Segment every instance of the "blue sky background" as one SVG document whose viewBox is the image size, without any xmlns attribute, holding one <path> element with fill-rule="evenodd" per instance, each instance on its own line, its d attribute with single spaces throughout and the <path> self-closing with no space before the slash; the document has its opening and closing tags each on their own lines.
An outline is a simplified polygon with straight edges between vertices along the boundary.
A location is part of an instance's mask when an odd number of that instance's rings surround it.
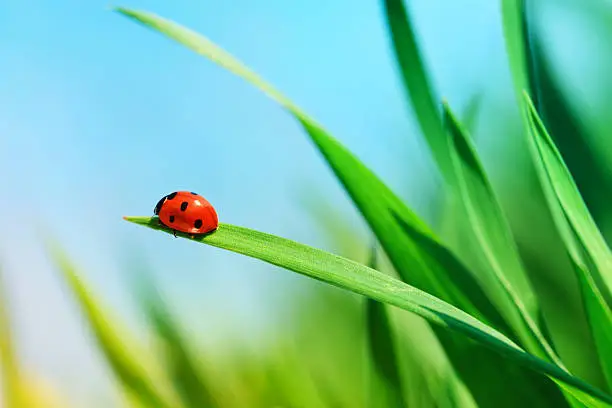
<svg viewBox="0 0 612 408">
<path fill-rule="evenodd" d="M 155 267 L 155 277 L 187 320 L 197 315 L 201 341 L 212 341 L 231 329 L 248 338 L 261 329 L 279 301 L 289 304 L 291 294 L 305 279 L 250 259 L 158 234 L 122 221 L 122 215 L 150 215 L 159 197 L 181 189 L 198 191 L 216 207 L 221 221 L 255 228 L 333 250 L 301 198 L 324 199 L 343 212 L 361 236 L 367 238 L 363 224 L 332 175 L 295 121 L 257 90 L 208 61 L 113 12 L 103 1 L 4 0 L 0 16 L 0 173 L 0 185 L 6 199 L 0 201 L 0 219 L 5 233 L 0 238 L 0 257 L 6 271 L 20 349 L 27 364 L 75 388 L 93 385 L 103 374 L 73 302 L 45 256 L 39 234 L 42 229 L 58 238 L 96 290 L 131 324 L 139 324 L 126 285 L 125 255 L 135 249 Z M 427 217 L 432 188 L 440 181 L 405 101 L 389 44 L 379 1 L 179 1 L 140 0 L 114 4 L 149 10 L 200 31 L 246 63 L 319 121 L 423 214 Z M 486 90 L 487 112 L 502 112 L 512 104 L 497 2 L 482 0 L 408 1 L 437 90 L 461 112 L 474 93 Z M 516 142 L 494 138 L 495 116 L 480 120 L 479 146 L 486 154 L 485 161 L 512 166 L 516 156 L 505 154 Z M 556 39 L 565 48 L 581 38 L 580 30 L 565 36 L 566 11 L 553 17 Z M 557 58 L 576 68 L 567 75 L 597 68 L 580 65 L 580 53 L 593 52 L 585 45 L 571 53 L 555 50 Z M 582 96 L 597 89 L 586 84 Z"/>
</svg>

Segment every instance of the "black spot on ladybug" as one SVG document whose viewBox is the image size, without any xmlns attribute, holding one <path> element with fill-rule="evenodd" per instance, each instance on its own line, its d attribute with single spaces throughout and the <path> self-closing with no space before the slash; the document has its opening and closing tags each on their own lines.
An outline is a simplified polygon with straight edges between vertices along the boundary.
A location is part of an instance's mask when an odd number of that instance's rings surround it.
<svg viewBox="0 0 612 408">
<path fill-rule="evenodd" d="M 172 214 L 169 218 L 169 222 L 172 223 L 174 222 L 175 218 L 174 214 L 173 216 Z"/>
<path fill-rule="evenodd" d="M 194 223 L 194 227 L 197 229 L 201 228 L 203 223 L 201 219 L 196 219 Z"/>
<path fill-rule="evenodd" d="M 157 215 L 158 215 L 160 210 L 166 197 L 161 198 L 159 201 L 156 205 L 154 209 L 154 214 Z"/>
<path fill-rule="evenodd" d="M 174 192 L 170 194 L 167 196 L 168 201 L 169 200 L 171 200 L 175 198 L 177 194 L 177 192 Z"/>
<path fill-rule="evenodd" d="M 186 210 L 188 206 L 188 202 L 185 201 L 181 203 L 180 209 L 181 211 L 185 211 Z"/>
<path fill-rule="evenodd" d="M 193 192 L 190 193 L 193 195 L 199 195 L 197 193 Z"/>
</svg>

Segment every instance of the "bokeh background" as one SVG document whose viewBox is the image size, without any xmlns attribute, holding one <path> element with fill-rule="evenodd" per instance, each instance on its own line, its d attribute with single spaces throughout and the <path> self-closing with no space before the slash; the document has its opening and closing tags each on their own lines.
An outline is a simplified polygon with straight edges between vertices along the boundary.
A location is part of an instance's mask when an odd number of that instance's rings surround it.
<svg viewBox="0 0 612 408">
<path fill-rule="evenodd" d="M 145 264 L 194 339 L 221 353 L 230 343 L 251 349 L 291 330 L 291 323 L 302 308 L 311 307 L 323 285 L 257 261 L 140 228 L 121 220 L 122 215 L 151 215 L 158 198 L 175 190 L 197 191 L 216 207 L 221 221 L 273 233 L 363 261 L 367 260 L 370 237 L 359 215 L 295 120 L 251 86 L 182 47 L 113 13 L 105 1 L 1 0 L 0 5 L 0 209 L 0 262 L 5 273 L 18 352 L 26 368 L 73 401 L 113 399 L 115 383 L 93 343 L 77 306 L 45 252 L 42 239 L 47 234 L 60 241 L 95 289 L 136 334 L 145 328 L 128 286 L 131 263 Z M 119 5 L 149 10 L 199 31 L 245 62 L 331 131 L 443 235 L 439 190 L 441 180 L 405 98 L 393 56 L 380 1 L 306 1 L 184 1 L 133 0 Z M 529 246 L 547 238 L 542 203 L 533 197 L 534 178 L 529 170 L 505 55 L 499 2 L 481 0 L 405 2 L 412 14 L 424 56 L 436 89 L 463 117 L 477 111 L 472 127 L 475 142 L 520 240 Z M 604 1 L 547 0 L 538 5 L 537 22 L 555 73 L 581 119 L 598 167 L 605 177 L 612 175 L 612 145 L 605 136 L 609 118 L 612 63 L 607 42 L 612 13 Z M 606 233 L 610 224 L 603 216 L 598 219 Z"/>
</svg>

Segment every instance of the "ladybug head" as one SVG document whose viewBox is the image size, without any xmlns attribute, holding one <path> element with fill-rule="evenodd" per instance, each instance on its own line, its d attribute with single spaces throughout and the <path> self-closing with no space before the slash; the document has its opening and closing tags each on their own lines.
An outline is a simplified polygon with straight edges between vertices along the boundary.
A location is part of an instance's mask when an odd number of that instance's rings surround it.
<svg viewBox="0 0 612 408">
<path fill-rule="evenodd" d="M 155 215 L 158 215 L 164 202 L 166 198 L 166 196 L 163 196 L 156 205 L 153 212 L 154 212 Z"/>
</svg>

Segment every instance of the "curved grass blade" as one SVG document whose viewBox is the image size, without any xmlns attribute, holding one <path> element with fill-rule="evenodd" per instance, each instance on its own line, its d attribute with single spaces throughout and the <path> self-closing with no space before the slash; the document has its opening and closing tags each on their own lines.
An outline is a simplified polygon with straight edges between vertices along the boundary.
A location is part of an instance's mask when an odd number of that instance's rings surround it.
<svg viewBox="0 0 612 408">
<path fill-rule="evenodd" d="M 214 396 L 214 392 L 210 389 L 210 383 L 205 380 L 196 363 L 196 359 L 190 351 L 186 343 L 156 287 L 150 282 L 141 279 L 140 296 L 147 315 L 160 339 L 163 339 L 168 374 L 185 407 L 202 408 L 213 408 L 221 406 Z"/>
<path fill-rule="evenodd" d="M 532 401 L 543 401 L 547 404 L 539 404 L 538 407 L 552 406 L 556 408 L 563 407 L 562 402 L 557 404 L 560 398 L 558 388 L 551 388 L 548 379 L 526 373 L 519 367 L 513 367 L 503 363 L 503 359 L 492 355 L 486 350 L 476 350 L 476 346 L 465 342 L 440 328 L 433 327 L 435 333 L 442 344 L 455 369 L 469 388 L 473 396 L 477 401 L 479 405 L 487 406 L 495 401 L 494 396 L 504 402 L 497 402 L 498 406 L 514 407 L 519 405 L 503 405 L 519 401 L 523 398 Z M 444 252 L 434 251 L 433 255 L 452 270 L 454 262 Z M 516 387 L 520 386 L 523 391 L 521 395 L 513 395 L 509 398 L 507 383 L 512 383 Z M 403 228 L 409 231 L 410 227 L 406 224 L 399 221 Z M 427 242 L 422 241 L 422 245 L 429 246 Z"/>
<path fill-rule="evenodd" d="M 496 288 L 490 292 L 501 305 L 500 309 L 506 312 L 506 318 L 513 323 L 513 327 L 525 328 L 525 331 L 519 333 L 526 348 L 532 353 L 548 359 L 561 366 L 561 362 L 540 330 L 537 321 L 539 314 L 534 292 L 524 269 L 508 223 L 499 204 L 476 152 L 463 128 L 450 109 L 445 101 L 444 108 L 445 121 L 450 134 L 453 148 L 453 162 L 457 177 L 459 192 L 475 236 L 480 246 L 479 251 L 492 274 L 482 276 L 488 278 L 487 287 Z"/>
<path fill-rule="evenodd" d="M 483 258 L 487 267 L 479 276 L 480 280 L 490 297 L 520 338 L 521 342 L 530 352 L 560 364 L 552 348 L 542 334 L 538 325 L 539 311 L 538 301 L 521 261 L 508 225 L 476 154 L 450 110 L 447 103 L 443 103 L 444 117 L 443 121 L 433 100 L 433 93 L 417 43 L 411 22 L 402 0 L 384 0 L 386 16 L 405 87 L 415 109 L 422 130 L 438 163 L 451 187 L 460 197 Z"/>
<path fill-rule="evenodd" d="M 399 361 L 395 347 L 394 331 L 387 312 L 387 305 L 368 298 L 366 302 L 366 317 L 368 332 L 368 341 L 369 351 L 373 365 L 373 375 L 369 397 L 369 406 L 404 407 L 405 403 L 403 393 L 402 381 L 398 365 Z M 369 264 L 371 269 L 377 269 L 376 246 L 373 244 Z"/>
<path fill-rule="evenodd" d="M 526 92 L 536 98 L 538 107 L 545 113 L 557 112 L 547 104 L 551 101 L 550 94 L 545 92 L 551 90 L 545 86 L 549 84 L 548 73 L 542 63 L 537 42 L 534 49 L 534 30 L 530 24 L 528 4 L 526 0 L 502 0 L 502 13 L 507 52 L 513 80 L 515 95 L 525 130 L 527 131 L 527 141 L 532 157 L 537 154 L 532 139 L 529 135 L 532 125 L 529 109 L 525 107 L 524 93 Z M 600 363 L 595 355 L 589 351 L 582 354 L 592 368 L 589 373 L 595 379 L 601 376 Z M 592 337 L 588 333 L 575 335 L 568 333 L 566 335 L 578 347 L 589 349 L 596 348 L 595 344 L 584 344 L 584 337 Z M 564 233 L 564 228 L 559 229 L 559 224 L 563 225 L 566 221 L 562 220 L 550 199 L 550 192 L 544 191 L 552 214 L 556 220 L 558 232 Z M 555 120 L 556 125 L 560 126 L 564 123 L 570 125 L 565 116 L 563 122 Z M 567 242 L 572 242 L 571 232 L 563 239 Z M 573 265 L 573 273 L 580 273 L 581 268 L 577 268 Z M 536 171 L 542 171 L 538 164 L 538 160 L 535 160 Z M 603 292 L 604 298 L 610 299 L 607 290 Z M 546 183 L 540 183 L 542 187 L 546 190 Z M 563 106 L 560 102 L 552 107 Z M 564 127 L 563 132 L 571 131 Z M 542 178 L 543 174 L 539 172 L 538 176 Z M 595 274 L 594 279 L 600 278 Z M 579 307 L 578 304 L 570 307 Z M 579 282 L 587 282 L 579 279 Z M 582 150 L 579 147 L 576 151 Z M 585 314 L 585 319 L 589 318 Z"/>
<path fill-rule="evenodd" d="M 548 376 L 586 405 L 590 407 L 612 406 L 612 396 L 571 375 L 561 368 L 527 353 L 504 335 L 457 308 L 403 282 L 358 263 L 318 249 L 276 236 L 238 226 L 221 223 L 216 231 L 210 234 L 192 239 L 194 241 L 240 253 L 362 295 L 375 300 L 395 306 L 418 315 L 438 326 L 464 335 L 484 346 L 488 347 L 504 356 L 509 360 Z M 171 230 L 161 224 L 157 217 L 123 217 L 128 221 L 156 230 L 172 234 Z M 177 236 L 190 239 L 187 235 L 177 232 Z"/>
<path fill-rule="evenodd" d="M 403 280 L 431 293 L 502 330 L 506 328 L 503 319 L 488 299 L 469 270 L 457 260 L 453 260 L 454 269 L 450 269 L 430 253 L 423 250 L 417 239 L 431 242 L 437 251 L 445 254 L 449 260 L 453 255 L 440 242 L 428 226 L 397 197 L 382 181 L 318 124 L 279 92 L 236 59 L 208 39 L 191 30 L 151 13 L 118 8 L 118 12 L 140 23 L 161 33 L 225 68 L 256 86 L 290 113 L 298 120 L 328 163 L 366 220 L 400 276 Z M 399 217 L 412 227 L 413 234 L 408 236 L 395 220 Z"/>
<path fill-rule="evenodd" d="M 584 204 L 570 174 L 527 93 L 525 93 L 525 104 L 530 120 L 530 146 L 540 181 L 543 186 L 549 207 L 575 269 L 593 337 L 599 353 L 601 365 L 610 388 L 612 388 L 612 313 L 602 294 L 593 277 L 593 272 L 598 272 L 600 277 L 608 271 L 605 257 L 611 254 L 603 242 L 604 248 L 600 247 L 587 237 L 596 237 L 599 233 Z"/>
<path fill-rule="evenodd" d="M 592 332 L 600 359 L 601 366 L 608 384 L 609 389 L 612 389 L 612 312 L 601 294 L 590 273 L 584 268 L 574 261 L 574 266 L 576 270 L 580 285 L 581 293 Z"/>
<path fill-rule="evenodd" d="M 512 76 L 516 101 L 520 107 L 522 104 L 522 94 L 523 90 L 530 90 L 531 94 L 530 81 L 530 65 L 527 58 L 527 53 L 525 37 L 526 21 L 524 17 L 525 13 L 525 0 L 501 0 L 502 15 L 503 23 L 503 29 L 510 68 L 510 72 Z M 522 118 L 527 126 L 529 119 L 525 116 L 525 112 L 521 109 Z"/>
<path fill-rule="evenodd" d="M 51 246 L 51 253 L 53 258 L 76 297 L 80 306 L 84 312 L 98 344 L 115 375 L 132 399 L 139 401 L 145 406 L 159 408 L 178 408 L 179 406 L 161 392 L 159 384 L 155 383 L 144 367 L 134 358 L 134 354 L 127 350 L 120 339 L 124 336 L 118 333 L 110 323 L 102 307 L 77 276 L 75 269 L 66 256 L 57 247 Z"/>
<path fill-rule="evenodd" d="M 524 94 L 531 125 L 531 136 L 538 150 L 539 157 L 544 167 L 556 199 L 562 208 L 564 214 L 593 263 L 597 272 L 597 277 L 604 285 L 600 290 L 612 295 L 612 254 L 581 196 L 572 176 L 559 152 L 543 124 L 528 94 Z"/>
<path fill-rule="evenodd" d="M 455 175 L 451 165 L 451 159 L 447 135 L 443 126 L 439 107 L 426 70 L 425 65 L 418 46 L 414 29 L 411 23 L 406 9 L 402 0 L 384 0 L 384 9 L 396 57 L 405 89 L 415 111 L 418 122 L 438 166 L 443 176 L 450 185 L 454 185 Z"/>
<path fill-rule="evenodd" d="M 612 181 L 609 174 L 603 167 L 596 148 L 590 142 L 591 136 L 580 116 L 575 113 L 560 84 L 560 80 L 555 77 L 550 59 L 546 55 L 542 40 L 531 30 L 527 39 L 531 58 L 533 100 L 536 109 L 576 182 L 577 187 L 584 199 L 586 205 L 596 222 L 605 220 L 609 211 L 609 198 L 612 194 Z"/>
</svg>

